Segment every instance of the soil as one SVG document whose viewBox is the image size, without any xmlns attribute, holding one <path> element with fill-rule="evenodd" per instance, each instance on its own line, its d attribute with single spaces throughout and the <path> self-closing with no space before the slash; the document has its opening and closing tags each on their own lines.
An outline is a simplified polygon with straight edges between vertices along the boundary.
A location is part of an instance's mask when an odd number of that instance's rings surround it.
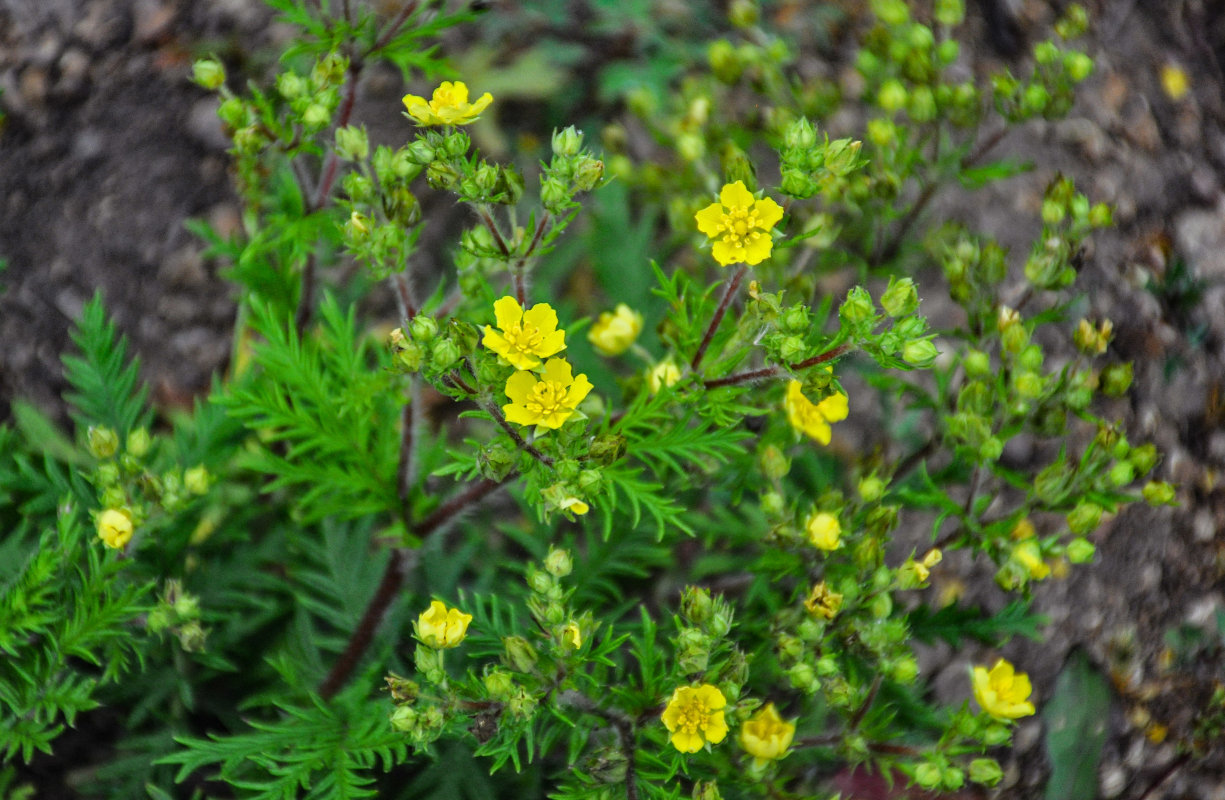
<svg viewBox="0 0 1225 800">
<path fill-rule="evenodd" d="M 1000 153 L 1033 161 L 1037 169 L 982 197 L 943 200 L 939 211 L 964 218 L 1023 253 L 1037 229 L 1014 222 L 1035 217 L 1042 188 L 1058 171 L 1071 176 L 1090 199 L 1115 205 L 1117 225 L 1095 237 L 1078 285 L 1088 293 L 1089 314 L 1115 322 L 1114 356 L 1136 362 L 1134 388 L 1114 408 L 1133 442 L 1154 441 L 1165 456 L 1155 476 L 1178 484 L 1178 508 L 1135 507 L 1109 521 L 1097 535 L 1096 561 L 1035 590 L 1036 610 L 1051 617 L 1042 642 L 1015 640 L 1002 652 L 1032 676 L 1039 705 L 1050 693 L 1069 653 L 1080 648 L 1114 685 L 1107 745 L 1099 772 L 1100 797 L 1225 799 L 1225 755 L 1218 740 L 1189 760 L 1179 755 L 1213 688 L 1225 678 L 1220 642 L 1173 666 L 1166 636 L 1178 627 L 1215 632 L 1217 615 L 1225 613 L 1225 487 L 1225 258 L 1225 10 L 1207 0 L 1157 2 L 1089 2 L 1093 28 L 1088 49 L 1098 65 L 1067 120 L 1030 124 L 1007 136 Z M 130 338 L 160 408 L 184 404 L 206 392 L 211 376 L 227 366 L 234 309 L 232 290 L 183 223 L 201 217 L 226 232 L 240 225 L 215 100 L 187 81 L 193 57 L 210 52 L 223 56 L 235 74 L 262 80 L 286 32 L 256 0 L 0 0 L 0 103 L 8 117 L 0 139 L 0 255 L 9 265 L 0 278 L 0 419 L 7 418 L 14 399 L 27 400 L 63 419 L 60 355 L 67 347 L 67 329 L 87 299 L 102 290 L 115 321 Z M 970 6 L 970 62 L 1008 64 L 1025 41 L 1048 31 L 1060 2 L 984 0 Z M 1049 771 L 1040 716 L 1022 725 L 998 797 L 1040 798 Z M 966 665 L 992 655 L 971 650 L 955 657 L 935 651 L 923 659 L 938 696 L 961 700 Z M 951 558 L 934 580 L 965 582 L 971 599 L 996 609 L 1005 602 L 982 567 Z M 1181 68 L 1190 85 L 1178 98 L 1162 87 L 1162 70 Z M 379 90 L 393 96 L 398 86 L 382 75 Z"/>
</svg>

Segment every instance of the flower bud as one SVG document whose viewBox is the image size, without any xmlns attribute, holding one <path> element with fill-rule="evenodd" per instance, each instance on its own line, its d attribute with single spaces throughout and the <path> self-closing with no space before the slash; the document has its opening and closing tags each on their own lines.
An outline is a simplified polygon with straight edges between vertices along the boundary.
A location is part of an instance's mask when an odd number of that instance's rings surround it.
<svg viewBox="0 0 1225 800">
<path fill-rule="evenodd" d="M 318 103 L 312 103 L 307 106 L 301 117 L 302 124 L 310 129 L 319 129 L 324 127 L 331 121 L 331 113 L 325 105 Z"/>
<path fill-rule="evenodd" d="M 579 191 L 589 192 L 599 185 L 604 173 L 604 163 L 600 160 L 587 156 L 579 159 L 574 171 L 573 180 L 574 185 Z"/>
<path fill-rule="evenodd" d="M 925 789 L 929 790 L 934 789 L 940 785 L 942 779 L 940 767 L 936 764 L 926 762 L 916 766 L 914 769 L 913 777 L 916 784 Z"/>
<path fill-rule="evenodd" d="M 373 199 L 374 189 L 373 183 L 367 176 L 355 171 L 347 173 L 342 182 L 342 186 L 345 193 L 353 202 L 362 203 L 369 202 Z"/>
<path fill-rule="evenodd" d="M 1112 466 L 1108 474 L 1111 482 L 1114 486 L 1119 487 L 1124 486 L 1132 482 L 1135 477 L 1134 467 L 1128 462 L 1119 462 Z"/>
<path fill-rule="evenodd" d="M 877 103 L 881 109 L 889 113 L 895 113 L 907 105 L 908 94 L 903 84 L 895 78 L 884 83 L 880 88 L 877 99 Z"/>
<path fill-rule="evenodd" d="M 1065 554 L 1070 562 L 1076 564 L 1087 563 L 1093 559 L 1095 552 L 1095 546 L 1085 538 L 1079 537 L 1070 541 L 1067 545 L 1065 550 Z"/>
<path fill-rule="evenodd" d="M 462 358 L 462 353 L 456 343 L 448 338 L 436 340 L 430 350 L 431 366 L 434 370 L 441 372 L 448 369 Z"/>
<path fill-rule="evenodd" d="M 181 648 L 187 653 L 204 652 L 206 643 L 207 633 L 198 620 L 191 620 L 180 626 L 177 633 Z"/>
<path fill-rule="evenodd" d="M 572 125 L 560 130 L 555 130 L 552 136 L 551 145 L 555 155 L 563 157 L 573 157 L 580 152 L 583 141 L 582 133 Z"/>
<path fill-rule="evenodd" d="M 852 288 L 840 307 L 839 316 L 845 322 L 853 324 L 867 321 L 875 316 L 875 308 L 869 292 L 860 285 Z"/>
<path fill-rule="evenodd" d="M 973 782 L 992 787 L 1002 779 L 1003 773 L 997 761 L 990 758 L 976 758 L 969 764 L 969 779 Z"/>
<path fill-rule="evenodd" d="M 811 665 L 805 662 L 798 662 L 790 667 L 786 673 L 789 681 L 793 687 L 808 695 L 814 695 L 822 686 Z"/>
<path fill-rule="evenodd" d="M 1133 376 L 1133 366 L 1131 362 L 1111 365 L 1102 370 L 1099 381 L 1103 393 L 1109 397 L 1122 397 L 1130 387 Z"/>
<path fill-rule="evenodd" d="M 722 800 L 716 781 L 698 781 L 694 786 L 691 795 L 692 800 Z"/>
<path fill-rule="evenodd" d="M 729 9 L 729 19 L 736 28 L 748 28 L 756 25 L 760 17 L 760 10 L 756 0 L 733 0 Z"/>
<path fill-rule="evenodd" d="M 712 618 L 714 607 L 714 602 L 708 589 L 695 586 L 686 586 L 682 591 L 680 609 L 683 618 L 693 625 L 701 627 Z"/>
<path fill-rule="evenodd" d="M 1145 500 L 1150 506 L 1171 505 L 1177 505 L 1175 498 L 1176 494 L 1175 487 L 1171 484 L 1167 482 L 1157 481 L 1150 481 L 1142 488 L 1142 494 Z"/>
<path fill-rule="evenodd" d="M 917 367 L 926 367 L 931 365 L 939 354 L 938 348 L 928 339 L 916 339 L 906 343 L 903 349 L 902 357 L 905 362 Z"/>
<path fill-rule="evenodd" d="M 192 494 L 199 496 L 207 493 L 210 485 L 210 477 L 206 468 L 202 465 L 198 465 L 185 471 L 183 480 L 184 488 Z"/>
<path fill-rule="evenodd" d="M 907 100 L 906 109 L 911 118 L 919 122 L 927 122 L 935 119 L 938 111 L 936 99 L 931 89 L 926 86 L 918 86 L 910 94 Z"/>
<path fill-rule="evenodd" d="M 873 14 L 883 23 L 888 26 L 901 26 L 910 19 L 909 10 L 904 0 L 871 0 L 870 6 Z"/>
<path fill-rule="evenodd" d="M 875 474 L 871 474 L 860 479 L 857 486 L 857 490 L 860 497 L 865 503 L 873 503 L 879 500 L 884 494 L 887 487 L 884 481 Z"/>
<path fill-rule="evenodd" d="M 530 673 L 534 671 L 538 660 L 538 656 L 535 650 L 527 640 L 519 636 L 510 636 L 503 639 L 504 650 L 503 661 L 511 668 L 522 673 Z"/>
<path fill-rule="evenodd" d="M 838 177 L 845 177 L 860 166 L 859 155 L 863 142 L 846 138 L 831 141 L 826 148 L 825 159 L 825 165 L 829 172 Z"/>
<path fill-rule="evenodd" d="M 365 128 L 351 125 L 336 129 L 335 144 L 337 154 L 343 159 L 350 161 L 363 161 L 369 156 L 369 141 Z"/>
<path fill-rule="evenodd" d="M 912 279 L 908 277 L 902 278 L 891 277 L 889 284 L 881 299 L 882 306 L 888 315 L 896 318 L 914 313 L 918 307 L 918 300 L 916 288 Z"/>
<path fill-rule="evenodd" d="M 1084 53 L 1071 51 L 1064 55 L 1064 69 L 1069 78 L 1075 83 L 1083 82 L 1092 72 L 1094 67 L 1093 59 Z"/>
<path fill-rule="evenodd" d="M 390 716 L 390 724 L 394 730 L 404 733 L 411 733 L 417 729 L 419 713 L 415 708 L 410 705 L 399 705 L 394 710 Z"/>
<path fill-rule="evenodd" d="M 544 565 L 547 572 L 557 578 L 563 578 L 570 574 L 573 567 L 573 563 L 570 554 L 567 550 L 554 548 L 551 547 L 545 559 Z"/>
<path fill-rule="evenodd" d="M 791 463 L 789 459 L 777 445 L 771 444 L 763 448 L 759 455 L 759 463 L 766 478 L 771 481 L 777 481 L 787 475 L 790 470 Z"/>
<path fill-rule="evenodd" d="M 711 641 L 709 636 L 696 628 L 685 627 L 681 630 L 676 639 L 677 665 L 681 672 L 687 674 L 696 674 L 705 672 L 709 664 Z"/>
<path fill-rule="evenodd" d="M 713 41 L 709 46 L 707 56 L 712 72 L 718 81 L 728 85 L 735 84 L 740 78 L 743 73 L 743 65 L 740 60 L 735 46 L 730 42 L 724 39 Z"/>
<path fill-rule="evenodd" d="M 806 117 L 801 117 L 788 127 L 784 135 L 784 142 L 786 147 L 793 150 L 808 150 L 814 147 L 817 141 L 816 130 Z"/>
<path fill-rule="evenodd" d="M 96 459 L 107 459 L 113 457 L 118 450 L 119 442 L 117 434 L 110 428 L 103 426 L 91 426 L 87 432 L 87 444 L 89 451 Z"/>
<path fill-rule="evenodd" d="M 226 82 L 226 72 L 224 66 L 215 59 L 207 58 L 194 61 L 192 80 L 203 88 L 211 91 L 219 89 Z"/>
<path fill-rule="evenodd" d="M 398 704 L 412 704 L 419 695 L 420 691 L 419 685 L 415 682 L 392 673 L 385 678 L 388 690 L 394 702 Z"/>
<path fill-rule="evenodd" d="M 551 177 L 543 180 L 541 191 L 541 200 L 546 209 L 555 214 L 564 210 L 571 200 L 570 195 L 564 183 L 555 177 Z"/>
<path fill-rule="evenodd" d="M 125 453 L 138 459 L 144 457 L 149 451 L 151 444 L 151 438 L 149 432 L 146 428 L 141 427 L 133 430 L 129 433 L 125 446 Z"/>
</svg>

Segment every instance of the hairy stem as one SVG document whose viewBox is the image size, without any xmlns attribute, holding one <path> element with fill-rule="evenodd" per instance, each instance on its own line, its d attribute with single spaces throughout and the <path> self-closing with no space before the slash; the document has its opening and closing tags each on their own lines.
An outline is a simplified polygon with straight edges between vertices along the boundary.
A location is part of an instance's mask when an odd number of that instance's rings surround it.
<svg viewBox="0 0 1225 800">
<path fill-rule="evenodd" d="M 696 371 L 700 365 L 711 342 L 729 306 L 734 295 L 747 272 L 748 266 L 740 263 L 728 284 L 699 346 L 691 362 L 691 367 Z"/>
</svg>

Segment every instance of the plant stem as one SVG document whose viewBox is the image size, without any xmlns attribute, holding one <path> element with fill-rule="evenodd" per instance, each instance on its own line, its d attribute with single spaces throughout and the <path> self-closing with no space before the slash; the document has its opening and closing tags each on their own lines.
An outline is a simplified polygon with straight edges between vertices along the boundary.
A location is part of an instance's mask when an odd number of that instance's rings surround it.
<svg viewBox="0 0 1225 800">
<path fill-rule="evenodd" d="M 397 34 L 404 23 L 417 9 L 419 5 L 418 0 L 411 0 L 405 3 L 396 17 L 389 25 L 379 37 L 367 53 L 367 55 L 381 49 Z"/>
<path fill-rule="evenodd" d="M 408 557 L 413 551 L 406 548 L 394 548 L 380 583 L 341 655 L 319 688 L 319 694 L 325 700 L 331 699 L 347 682 L 371 643 L 391 604 L 399 594 L 406 576 Z M 415 525 L 408 525 L 409 531 L 422 538 L 443 529 L 463 512 L 503 485 L 505 481 L 483 479 L 468 486 Z"/>
<path fill-rule="evenodd" d="M 721 322 L 731 302 L 733 296 L 747 272 L 748 264 L 740 264 L 729 282 L 700 344 L 691 362 L 691 368 L 696 371 L 701 363 L 717 329 Z"/>
<path fill-rule="evenodd" d="M 853 349 L 851 345 L 841 345 L 821 354 L 783 367 L 775 365 L 706 381 L 704 383 L 705 388 L 712 389 L 770 378 L 797 371 L 836 359 Z"/>
</svg>

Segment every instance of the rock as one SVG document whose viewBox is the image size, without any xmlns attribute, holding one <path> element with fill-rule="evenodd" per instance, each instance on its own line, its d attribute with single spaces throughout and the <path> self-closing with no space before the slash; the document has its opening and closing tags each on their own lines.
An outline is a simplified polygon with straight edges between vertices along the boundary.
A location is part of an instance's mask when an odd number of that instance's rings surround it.
<svg viewBox="0 0 1225 800">
<path fill-rule="evenodd" d="M 186 117 L 186 124 L 187 132 L 192 139 L 210 150 L 223 151 L 229 147 L 230 143 L 229 137 L 225 134 L 222 123 L 217 113 L 219 106 L 217 98 L 209 96 L 196 101 L 191 107 Z"/>
<path fill-rule="evenodd" d="M 1193 208 L 1182 212 L 1175 218 L 1173 228 L 1175 243 L 1178 251 L 1184 255 L 1192 268 L 1201 276 L 1219 280 L 1225 279 L 1225 200 L 1223 200 L 1212 210 Z"/>
<path fill-rule="evenodd" d="M 180 248 L 167 256 L 159 272 L 159 278 L 172 286 L 197 288 L 205 284 L 209 277 L 197 245 L 193 243 Z"/>
</svg>

